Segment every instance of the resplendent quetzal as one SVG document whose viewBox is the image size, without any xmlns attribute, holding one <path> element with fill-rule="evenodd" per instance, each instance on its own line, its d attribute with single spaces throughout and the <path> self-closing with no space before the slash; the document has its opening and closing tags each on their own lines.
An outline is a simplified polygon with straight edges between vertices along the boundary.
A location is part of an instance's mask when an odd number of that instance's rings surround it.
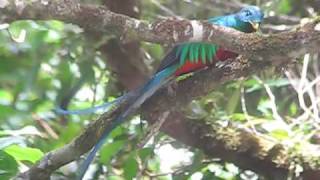
<svg viewBox="0 0 320 180">
<path fill-rule="evenodd" d="M 138 108 L 161 87 L 174 77 L 200 69 L 214 64 L 219 61 L 223 61 L 229 58 L 237 57 L 237 54 L 229 51 L 218 45 L 214 44 L 195 42 L 190 43 L 185 43 L 177 45 L 165 56 L 159 68 L 149 81 L 140 88 L 134 91 L 127 93 L 127 95 L 122 96 L 122 99 L 127 99 L 128 102 L 122 113 L 117 116 L 107 129 L 106 128 L 96 144 L 80 168 L 78 176 L 78 179 L 82 179 L 88 167 L 93 160 L 97 151 L 101 148 L 110 132 L 121 123 Z M 257 6 L 246 6 L 238 12 L 234 14 L 212 18 L 208 20 L 209 23 L 232 28 L 247 33 L 251 33 L 257 31 L 258 28 L 263 19 L 263 13 Z"/>
</svg>

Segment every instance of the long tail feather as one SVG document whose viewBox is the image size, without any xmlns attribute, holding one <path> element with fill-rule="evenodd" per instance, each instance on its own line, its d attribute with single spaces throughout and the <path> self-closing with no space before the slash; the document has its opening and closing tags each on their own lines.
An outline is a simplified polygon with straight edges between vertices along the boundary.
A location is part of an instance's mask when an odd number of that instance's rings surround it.
<svg viewBox="0 0 320 180">
<path fill-rule="evenodd" d="M 95 146 L 83 163 L 80 168 L 79 173 L 77 177 L 78 180 L 82 179 L 89 166 L 93 160 L 97 152 L 100 150 L 108 136 L 113 129 L 119 125 L 130 115 L 144 103 L 146 99 L 147 99 L 153 95 L 156 91 L 169 81 L 171 80 L 170 76 L 175 72 L 178 66 L 179 65 L 175 65 L 168 67 L 154 75 L 144 86 L 136 91 L 135 92 L 136 94 L 130 98 L 129 102 L 127 106 L 122 113 L 118 116 L 116 118 L 111 124 L 111 125 L 107 127 Z"/>
<path fill-rule="evenodd" d="M 98 110 L 102 110 L 106 111 L 110 109 L 112 106 L 113 105 L 117 104 L 123 101 L 130 94 L 126 94 L 122 96 L 121 96 L 114 100 L 110 102 L 107 102 L 103 104 L 89 108 L 74 110 L 65 110 L 59 107 L 53 110 L 54 112 L 60 115 L 80 115 L 94 113 L 98 111 Z"/>
</svg>

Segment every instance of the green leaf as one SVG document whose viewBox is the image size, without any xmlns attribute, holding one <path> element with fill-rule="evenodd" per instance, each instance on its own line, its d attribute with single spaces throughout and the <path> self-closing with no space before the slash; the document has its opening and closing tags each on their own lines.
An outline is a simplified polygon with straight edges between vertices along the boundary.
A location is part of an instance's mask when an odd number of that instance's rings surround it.
<svg viewBox="0 0 320 180">
<path fill-rule="evenodd" d="M 111 133 L 109 137 L 112 138 L 116 138 L 114 137 L 120 136 L 126 133 L 127 131 L 127 129 L 121 126 L 118 126 L 118 127 L 114 129 Z"/>
<path fill-rule="evenodd" d="M 81 127 L 79 123 L 71 123 L 64 129 L 63 130 L 61 134 L 60 133 L 59 144 L 60 142 L 59 146 L 61 146 L 70 141 L 81 131 Z"/>
<path fill-rule="evenodd" d="M 241 91 L 238 89 L 234 91 L 233 90 L 232 96 L 229 98 L 226 109 L 228 114 L 233 114 L 231 113 L 235 112 L 236 109 L 238 105 L 241 95 Z"/>
<path fill-rule="evenodd" d="M 99 160 L 101 163 L 108 164 L 111 159 L 114 155 L 120 151 L 125 144 L 126 141 L 122 140 L 118 140 L 120 141 L 116 141 L 105 145 L 102 149 L 100 153 L 100 158 Z"/>
<path fill-rule="evenodd" d="M 130 157 L 127 160 L 124 165 L 124 176 L 126 180 L 130 180 L 134 178 L 136 175 L 138 171 L 138 164 L 135 158 L 134 157 L 134 153 L 132 153 Z"/>
<path fill-rule="evenodd" d="M 18 164 L 14 158 L 7 153 L 1 150 L 0 151 L 0 179 L 3 180 L 7 180 L 14 176 L 18 171 Z"/>
<path fill-rule="evenodd" d="M 63 31 L 64 29 L 65 24 L 63 22 L 55 20 L 48 20 L 50 21 L 46 21 L 42 22 L 44 23 L 44 26 L 50 26 L 50 30 L 51 29 L 58 31 Z"/>
<path fill-rule="evenodd" d="M 13 96 L 11 92 L 10 91 L 2 90 L 0 88 L 0 95 L 1 103 L 5 102 L 8 103 L 12 101 L 13 100 Z"/>
<path fill-rule="evenodd" d="M 11 115 L 16 113 L 16 110 L 11 106 L 1 105 L 0 103 L 0 113 L 1 111 L 0 116 L 0 123 L 3 119 L 4 120 L 11 116 Z"/>
<path fill-rule="evenodd" d="M 113 175 L 109 176 L 106 178 L 109 180 L 123 180 L 123 178 L 119 176 Z"/>
<path fill-rule="evenodd" d="M 161 45 L 157 44 L 146 43 L 142 43 L 143 48 L 147 50 L 153 58 L 158 59 L 159 59 L 163 58 L 164 50 L 163 52 L 163 47 Z"/>
<path fill-rule="evenodd" d="M 44 155 L 43 152 L 38 149 L 34 148 L 27 147 L 23 147 L 16 145 L 12 145 L 4 149 L 4 151 L 12 156 L 18 161 L 29 161 L 33 163 L 34 163 L 37 161 Z"/>
<path fill-rule="evenodd" d="M 282 13 L 286 14 L 290 12 L 291 8 L 291 4 L 289 0 L 281 0 L 277 7 L 278 7 L 278 11 L 281 13 Z"/>
<path fill-rule="evenodd" d="M 276 129 L 272 131 L 271 130 L 270 135 L 280 140 L 284 140 L 289 138 L 289 136 L 288 132 L 282 129 Z"/>
<path fill-rule="evenodd" d="M 48 30 L 46 33 L 46 35 L 44 39 L 45 42 L 50 43 L 56 43 L 60 41 L 62 37 L 60 33 L 56 31 L 52 30 Z"/>
<path fill-rule="evenodd" d="M 246 118 L 245 114 L 239 113 L 235 113 L 231 115 L 231 119 L 235 121 L 245 121 L 246 119 Z"/>
<path fill-rule="evenodd" d="M 289 108 L 290 114 L 290 115 L 294 116 L 298 113 L 298 109 L 297 104 L 293 103 L 291 103 Z"/>
<path fill-rule="evenodd" d="M 148 157 L 153 154 L 153 149 L 151 148 L 142 148 L 144 149 L 140 149 L 138 152 L 139 156 L 143 162 L 144 161 L 145 161 L 147 157 Z"/>
</svg>

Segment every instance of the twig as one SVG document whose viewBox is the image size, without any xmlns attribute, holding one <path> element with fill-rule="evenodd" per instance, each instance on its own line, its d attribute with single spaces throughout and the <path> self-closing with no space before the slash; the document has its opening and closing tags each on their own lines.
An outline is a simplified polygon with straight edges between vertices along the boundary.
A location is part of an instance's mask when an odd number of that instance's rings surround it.
<svg viewBox="0 0 320 180">
<path fill-rule="evenodd" d="M 148 128 L 148 131 L 143 139 L 137 144 L 137 148 L 140 149 L 144 147 L 145 145 L 151 138 L 159 133 L 159 130 L 169 115 L 170 114 L 167 110 L 166 113 L 165 111 L 161 117 L 160 117 L 158 121 L 157 121 Z M 145 169 L 145 168 L 147 161 L 142 162 L 139 156 L 136 156 L 137 160 L 139 163 L 139 171 L 137 174 L 137 179 L 141 179 L 142 176 Z"/>
<path fill-rule="evenodd" d="M 306 54 L 304 58 L 303 65 L 300 82 L 298 88 L 298 97 L 300 105 L 300 106 L 304 111 L 308 113 L 315 119 L 316 123 L 319 123 L 319 114 L 317 104 L 313 102 L 315 102 L 316 98 L 312 89 L 313 88 L 308 88 L 306 89 L 310 98 L 312 102 L 312 106 L 313 114 L 307 107 L 304 98 L 304 86 L 306 86 L 307 85 L 309 81 L 307 78 L 308 67 L 310 59 L 310 54 Z"/>
<path fill-rule="evenodd" d="M 169 115 L 170 113 L 171 112 L 167 111 L 166 112 L 165 111 L 161 117 L 160 117 L 158 121 L 157 121 L 153 124 L 152 124 L 144 138 L 137 144 L 137 148 L 141 149 L 142 148 L 143 148 L 148 141 L 159 132 L 159 130 Z"/>
<path fill-rule="evenodd" d="M 275 97 L 273 93 L 272 92 L 271 88 L 265 83 L 257 76 L 254 76 L 255 79 L 262 85 L 263 85 L 268 95 L 271 102 L 271 106 L 272 114 L 275 120 L 279 121 L 277 122 L 282 122 L 284 126 L 285 127 L 287 132 L 289 133 L 291 132 L 290 128 L 287 123 L 280 115 L 277 110 L 277 106 L 275 101 Z"/>
<path fill-rule="evenodd" d="M 241 86 L 241 107 L 243 112 L 245 116 L 245 117 L 250 125 L 250 127 L 254 133 L 257 133 L 257 131 L 254 125 L 255 124 L 250 123 L 252 122 L 252 119 L 249 114 L 247 110 L 245 96 L 245 88 L 242 84 Z"/>
<path fill-rule="evenodd" d="M 58 139 L 59 137 L 57 133 L 53 130 L 47 122 L 34 113 L 33 112 L 32 116 L 45 131 L 54 139 Z"/>
</svg>

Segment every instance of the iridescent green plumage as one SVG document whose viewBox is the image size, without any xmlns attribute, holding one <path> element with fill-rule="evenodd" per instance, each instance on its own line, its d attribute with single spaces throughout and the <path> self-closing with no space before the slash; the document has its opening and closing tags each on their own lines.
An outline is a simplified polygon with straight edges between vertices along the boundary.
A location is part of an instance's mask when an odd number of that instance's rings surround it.
<svg viewBox="0 0 320 180">
<path fill-rule="evenodd" d="M 186 61 L 191 61 L 192 63 L 196 63 L 199 61 L 200 61 L 204 64 L 209 64 L 213 62 L 213 58 L 216 53 L 218 46 L 213 44 L 205 43 L 187 43 L 185 44 L 181 44 L 179 47 L 178 51 L 176 52 L 179 57 L 180 65 L 182 65 L 186 63 Z"/>
</svg>

